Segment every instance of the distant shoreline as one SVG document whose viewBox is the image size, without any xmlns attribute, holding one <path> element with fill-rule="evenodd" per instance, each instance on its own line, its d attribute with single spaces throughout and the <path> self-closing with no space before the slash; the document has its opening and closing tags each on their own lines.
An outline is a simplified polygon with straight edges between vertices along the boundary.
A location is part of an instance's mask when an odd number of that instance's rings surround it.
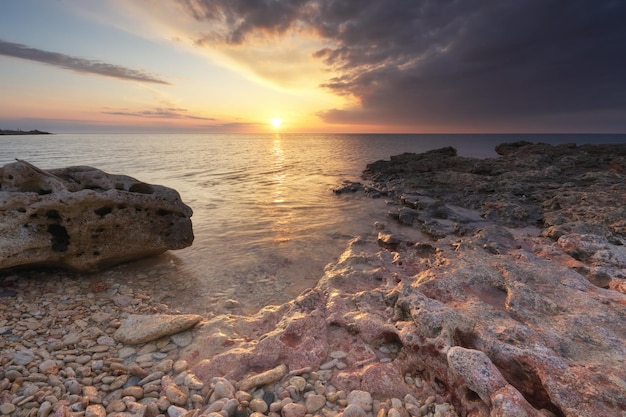
<svg viewBox="0 0 626 417">
<path fill-rule="evenodd" d="M 42 131 L 36 130 L 38 129 L 28 131 L 18 130 L 8 130 L 0 129 L 0 135 L 33 135 L 52 134 L 49 132 Z"/>
</svg>

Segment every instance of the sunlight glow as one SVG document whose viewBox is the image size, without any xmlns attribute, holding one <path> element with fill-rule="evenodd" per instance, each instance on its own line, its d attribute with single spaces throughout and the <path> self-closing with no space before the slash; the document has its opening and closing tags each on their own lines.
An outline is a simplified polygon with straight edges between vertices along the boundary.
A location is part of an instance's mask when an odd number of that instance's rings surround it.
<svg viewBox="0 0 626 417">
<path fill-rule="evenodd" d="M 275 117 L 271 119 L 270 122 L 274 128 L 278 128 L 282 125 L 283 121 L 281 118 Z"/>
</svg>

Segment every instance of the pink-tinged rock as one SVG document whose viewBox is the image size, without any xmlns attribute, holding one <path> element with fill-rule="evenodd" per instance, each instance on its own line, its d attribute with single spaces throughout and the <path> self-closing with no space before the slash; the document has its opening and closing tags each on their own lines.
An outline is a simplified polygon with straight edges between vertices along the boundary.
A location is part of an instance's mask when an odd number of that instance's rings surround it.
<svg viewBox="0 0 626 417">
<path fill-rule="evenodd" d="M 178 193 L 174 190 L 163 186 L 147 184 L 127 176 L 109 174 L 94 168 L 81 166 L 50 170 L 42 170 L 24 161 L 20 161 L 0 167 L 0 269 L 22 266 L 45 265 L 58 266 L 82 272 L 96 271 L 110 265 L 161 253 L 167 250 L 187 247 L 194 241 L 191 220 L 192 210 L 182 202 Z"/>
<path fill-rule="evenodd" d="M 404 382 L 403 363 L 396 363 L 392 362 L 386 363 L 381 363 L 378 362 L 365 366 L 361 373 L 361 381 L 360 388 L 378 398 L 404 398 L 405 395 L 415 393 L 415 387 L 410 387 Z"/>
<path fill-rule="evenodd" d="M 481 351 L 454 346 L 450 348 L 447 353 L 447 358 L 450 369 L 457 376 L 463 379 L 468 388 L 480 396 L 484 402 L 489 403 L 491 395 L 496 391 L 507 385 L 506 381 L 485 353 Z"/>
<path fill-rule="evenodd" d="M 329 266 L 317 286 L 292 302 L 252 317 L 216 318 L 203 325 L 198 339 L 181 354 L 202 380 L 225 375 L 237 381 L 285 363 L 294 375 L 330 362 L 329 352 L 344 351 L 342 370 L 330 366 L 330 384 L 344 391 L 364 390 L 384 399 L 409 394 L 452 404 L 457 415 L 590 417 L 623 415 L 626 411 L 626 327 L 626 296 L 619 289 L 626 287 L 625 264 L 626 229 L 623 209 L 626 205 L 626 170 L 614 167 L 626 167 L 626 147 L 610 147 L 610 152 L 589 148 L 516 145 L 502 148 L 502 160 L 475 160 L 455 156 L 449 149 L 418 156 L 402 155 L 392 159 L 391 168 L 369 168 L 383 182 L 377 185 L 391 196 L 404 194 L 397 204 L 411 209 L 412 227 L 392 223 L 401 217 L 392 211 L 387 227 L 380 222 L 370 236 L 353 240 L 335 265 Z M 377 241 L 379 231 L 393 239 L 393 248 Z"/>
</svg>

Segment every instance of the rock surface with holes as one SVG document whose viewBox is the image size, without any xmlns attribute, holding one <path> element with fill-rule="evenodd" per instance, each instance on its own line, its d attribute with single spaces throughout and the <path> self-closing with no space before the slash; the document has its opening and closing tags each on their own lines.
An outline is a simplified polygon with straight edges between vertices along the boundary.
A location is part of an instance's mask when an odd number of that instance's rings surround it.
<svg viewBox="0 0 626 417">
<path fill-rule="evenodd" d="M 241 381 L 250 373 L 262 372 L 286 363 L 290 374 L 314 370 L 341 391 L 364 390 L 376 398 L 417 398 L 425 406 L 429 397 L 455 406 L 440 416 L 617 416 L 626 414 L 626 301 L 625 269 L 626 146 L 554 146 L 519 143 L 499 146 L 500 158 L 481 160 L 458 157 L 451 147 L 418 155 L 406 154 L 370 165 L 365 173 L 372 184 L 360 190 L 389 197 L 391 205 L 387 220 L 376 224 L 371 235 L 355 239 L 334 265 L 328 266 L 318 285 L 284 306 L 265 308 L 253 317 L 217 316 L 199 326 L 196 339 L 183 353 L 197 376 L 207 382 L 219 376 Z M 395 415 L 392 407 L 378 415 Z M 435 415 L 437 411 L 426 408 L 423 415 Z"/>
<path fill-rule="evenodd" d="M 170 249 L 180 249 L 191 245 L 193 238 L 191 219 L 192 210 L 182 202 L 178 193 L 174 190 L 163 186 L 147 184 L 127 176 L 109 174 L 91 167 L 81 166 L 44 171 L 22 160 L 0 168 L 0 269 L 24 266 L 57 266 L 83 272 L 94 271 L 110 265 L 160 253 Z"/>
</svg>

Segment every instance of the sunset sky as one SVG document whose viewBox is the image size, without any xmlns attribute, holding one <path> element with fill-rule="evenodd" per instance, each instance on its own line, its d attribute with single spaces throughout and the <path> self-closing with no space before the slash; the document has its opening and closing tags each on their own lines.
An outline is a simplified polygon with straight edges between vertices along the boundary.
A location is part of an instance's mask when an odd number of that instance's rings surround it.
<svg viewBox="0 0 626 417">
<path fill-rule="evenodd" d="M 368 132 L 455 133 L 502 132 L 625 133 L 626 121 L 626 2 L 617 0 L 281 0 L 4 0 L 0 1 L 0 129 L 38 129 L 62 133 L 105 132 L 268 132 L 278 129 L 285 132 Z M 284 121 L 279 127 L 271 125 L 272 118 Z"/>
</svg>

